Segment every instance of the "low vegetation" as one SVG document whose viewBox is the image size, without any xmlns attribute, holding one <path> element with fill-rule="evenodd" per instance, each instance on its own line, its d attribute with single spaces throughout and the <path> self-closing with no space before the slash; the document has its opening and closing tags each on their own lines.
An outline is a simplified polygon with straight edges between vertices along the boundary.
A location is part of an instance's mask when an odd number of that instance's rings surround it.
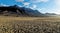
<svg viewBox="0 0 60 33">
<path fill-rule="evenodd" d="M 58 17 L 8 17 L 0 16 L 0 33 L 60 33 L 60 18 Z"/>
</svg>

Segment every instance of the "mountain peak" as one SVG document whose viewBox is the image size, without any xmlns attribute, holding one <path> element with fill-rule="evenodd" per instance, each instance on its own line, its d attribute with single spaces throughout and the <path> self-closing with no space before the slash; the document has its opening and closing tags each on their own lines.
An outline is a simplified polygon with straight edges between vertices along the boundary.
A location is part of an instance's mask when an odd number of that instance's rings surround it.
<svg viewBox="0 0 60 33">
<path fill-rule="evenodd" d="M 33 17 L 39 16 L 37 17 L 44 16 L 49 16 L 53 15 L 53 16 L 57 14 L 51 13 L 47 13 L 45 14 L 41 13 L 37 10 L 29 9 L 31 8 L 20 7 L 16 5 L 13 6 L 7 6 L 9 7 L 4 6 L 0 7 L 0 15 L 3 15 L 12 16 L 10 15 L 15 16 L 35 16 Z"/>
<path fill-rule="evenodd" d="M 31 8 L 20 7 L 16 5 L 12 6 L 5 7 L 7 6 L 0 7 L 0 14 L 5 15 L 9 15 L 7 16 L 12 15 L 23 16 L 38 16 L 40 15 L 36 15 L 39 13 L 40 14 L 39 12 L 35 10 L 29 9 Z M 6 11 L 7 11 L 7 12 L 6 13 Z"/>
</svg>

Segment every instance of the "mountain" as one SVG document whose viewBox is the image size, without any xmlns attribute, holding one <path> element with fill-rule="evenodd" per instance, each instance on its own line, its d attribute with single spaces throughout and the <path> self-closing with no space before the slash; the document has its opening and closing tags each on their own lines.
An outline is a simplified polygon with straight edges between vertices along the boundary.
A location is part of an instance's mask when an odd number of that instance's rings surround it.
<svg viewBox="0 0 60 33">
<path fill-rule="evenodd" d="M 41 13 L 37 10 L 33 10 L 29 8 L 21 7 L 20 7 L 16 5 L 12 6 L 1 6 L 0 9 L 0 15 L 9 16 L 41 16 L 43 14 Z"/>
<path fill-rule="evenodd" d="M 43 15 L 50 16 L 59 16 L 57 14 L 53 13 L 46 13 Z"/>
<path fill-rule="evenodd" d="M 48 16 L 57 16 L 57 14 L 53 13 L 44 13 L 46 14 L 41 13 L 37 10 L 29 9 L 31 8 L 20 7 L 16 5 L 12 6 L 0 6 L 0 15 L 7 16 L 16 16 L 25 17 L 23 16 L 32 17 L 40 17 L 45 16 L 43 17 Z"/>
</svg>

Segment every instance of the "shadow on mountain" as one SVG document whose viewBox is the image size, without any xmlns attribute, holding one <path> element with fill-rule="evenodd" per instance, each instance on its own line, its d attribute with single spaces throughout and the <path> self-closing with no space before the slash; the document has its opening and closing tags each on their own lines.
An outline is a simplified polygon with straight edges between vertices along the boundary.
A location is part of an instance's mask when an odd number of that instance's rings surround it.
<svg viewBox="0 0 60 33">
<path fill-rule="evenodd" d="M 20 7 L 16 5 L 12 6 L 0 6 L 0 15 L 7 16 L 17 16 L 26 17 L 24 16 L 29 17 L 39 17 L 43 16 L 50 15 L 49 13 L 44 14 L 39 12 L 38 10 L 33 10 L 29 8 L 21 7 Z M 55 15 L 55 14 L 54 13 L 54 15 Z"/>
</svg>

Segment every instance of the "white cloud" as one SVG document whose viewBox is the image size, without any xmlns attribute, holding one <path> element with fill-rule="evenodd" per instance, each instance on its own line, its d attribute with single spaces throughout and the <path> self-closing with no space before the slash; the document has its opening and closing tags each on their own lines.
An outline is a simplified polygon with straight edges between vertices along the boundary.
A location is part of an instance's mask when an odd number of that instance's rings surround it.
<svg viewBox="0 0 60 33">
<path fill-rule="evenodd" d="M 60 14 L 60 9 L 56 9 L 54 10 L 56 14 Z"/>
<path fill-rule="evenodd" d="M 0 6 L 10 6 L 8 5 L 1 3 Z"/>
<path fill-rule="evenodd" d="M 41 0 L 41 2 L 46 2 L 50 0 L 48 0 Z"/>
<path fill-rule="evenodd" d="M 33 8 L 36 8 L 38 6 L 34 5 L 33 4 Z"/>
<path fill-rule="evenodd" d="M 20 7 L 24 7 L 22 5 L 18 5 Z"/>
<path fill-rule="evenodd" d="M 36 3 L 42 2 L 46 2 L 50 0 L 31 0 L 31 2 Z"/>
<path fill-rule="evenodd" d="M 24 6 L 29 6 L 31 4 L 28 2 L 24 2 L 24 4 L 23 2 Z"/>
<path fill-rule="evenodd" d="M 29 8 L 33 9 L 37 8 L 37 5 L 33 5 Z"/>
<path fill-rule="evenodd" d="M 43 2 L 48 2 L 50 0 L 28 0 L 32 3 L 36 3 Z M 16 0 L 16 2 L 24 2 L 26 0 Z"/>
<path fill-rule="evenodd" d="M 24 0 L 16 0 L 16 2 L 24 2 Z"/>
<path fill-rule="evenodd" d="M 34 3 L 41 2 L 40 0 L 30 0 Z"/>
<path fill-rule="evenodd" d="M 54 0 L 54 1 L 56 5 L 60 6 L 60 0 Z"/>
<path fill-rule="evenodd" d="M 60 14 L 60 9 L 47 9 L 44 11 L 48 11 L 46 12 L 51 13 Z"/>
</svg>

